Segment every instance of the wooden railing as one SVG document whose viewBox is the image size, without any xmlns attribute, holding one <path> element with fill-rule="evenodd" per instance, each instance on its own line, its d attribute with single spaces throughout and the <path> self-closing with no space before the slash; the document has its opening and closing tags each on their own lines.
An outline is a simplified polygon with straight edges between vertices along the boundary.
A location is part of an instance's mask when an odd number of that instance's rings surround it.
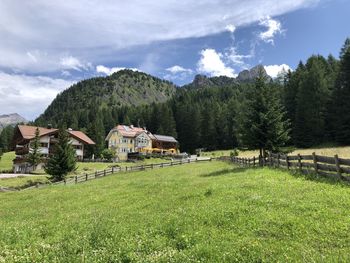
<svg viewBox="0 0 350 263">
<path fill-rule="evenodd" d="M 211 161 L 216 158 L 207 158 L 205 159 L 188 159 L 168 162 L 151 164 L 147 164 L 135 166 L 117 167 L 113 167 L 108 169 L 97 171 L 93 173 L 88 173 L 67 178 L 67 179 L 50 184 L 43 184 L 30 187 L 25 189 L 34 188 L 40 188 L 49 185 L 56 185 L 65 184 L 63 185 L 71 184 L 75 184 L 88 181 L 89 180 L 100 178 L 106 176 L 113 174 L 124 172 L 128 172 L 141 171 L 148 169 L 153 169 L 158 168 L 169 167 L 179 165 L 202 162 Z"/>
<path fill-rule="evenodd" d="M 317 155 L 314 153 L 311 155 L 290 155 L 270 153 L 266 158 L 252 157 L 254 158 L 226 157 L 227 158 L 222 157 L 219 159 L 228 160 L 234 163 L 245 166 L 266 166 L 278 168 L 284 168 L 290 170 L 292 169 L 297 170 L 302 173 L 314 173 L 325 176 L 330 177 L 339 178 L 345 180 L 350 181 L 350 159 L 339 158 L 337 154 L 333 157 Z"/>
</svg>

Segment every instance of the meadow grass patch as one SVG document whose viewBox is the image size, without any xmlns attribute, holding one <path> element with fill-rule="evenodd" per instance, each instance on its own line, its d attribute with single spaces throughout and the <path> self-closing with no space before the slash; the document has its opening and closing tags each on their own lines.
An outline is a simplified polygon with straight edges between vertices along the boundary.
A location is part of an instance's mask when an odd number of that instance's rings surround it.
<svg viewBox="0 0 350 263">
<path fill-rule="evenodd" d="M 243 169 L 228 163 L 212 161 L 213 162 L 193 164 L 149 170 L 140 172 L 118 174 L 76 185 L 62 186 L 55 186 L 27 191 L 0 194 L 0 261 L 15 262 L 196 262 L 319 261 L 349 261 L 350 237 L 349 233 L 350 225 L 350 188 L 342 183 L 330 183 L 326 181 L 314 181 L 295 176 L 285 171 L 263 168 Z"/>
</svg>

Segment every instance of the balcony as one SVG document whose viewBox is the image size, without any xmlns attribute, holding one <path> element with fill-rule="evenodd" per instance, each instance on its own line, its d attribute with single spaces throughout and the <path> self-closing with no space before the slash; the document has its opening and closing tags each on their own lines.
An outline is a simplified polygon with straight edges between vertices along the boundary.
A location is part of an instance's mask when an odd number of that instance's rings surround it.
<svg viewBox="0 0 350 263">
<path fill-rule="evenodd" d="M 17 145 L 15 149 L 15 154 L 18 155 L 25 155 L 29 153 L 29 148 L 27 147 L 22 146 L 18 145 Z"/>
</svg>

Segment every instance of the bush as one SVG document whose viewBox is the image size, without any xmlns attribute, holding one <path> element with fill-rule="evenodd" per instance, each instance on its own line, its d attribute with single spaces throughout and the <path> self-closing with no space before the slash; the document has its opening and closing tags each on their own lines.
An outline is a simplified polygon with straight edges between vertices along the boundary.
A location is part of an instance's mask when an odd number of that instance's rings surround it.
<svg viewBox="0 0 350 263">
<path fill-rule="evenodd" d="M 230 157 L 235 157 L 239 155 L 239 150 L 236 148 L 234 148 L 233 151 L 230 152 Z"/>
<path fill-rule="evenodd" d="M 104 149 L 101 154 L 102 158 L 106 160 L 111 161 L 115 156 L 115 151 L 111 149 Z"/>
</svg>

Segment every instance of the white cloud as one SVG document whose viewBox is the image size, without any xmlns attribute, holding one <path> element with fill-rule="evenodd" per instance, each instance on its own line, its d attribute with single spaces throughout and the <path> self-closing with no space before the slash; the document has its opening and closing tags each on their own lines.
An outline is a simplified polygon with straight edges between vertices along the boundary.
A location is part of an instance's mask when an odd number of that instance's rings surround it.
<svg viewBox="0 0 350 263">
<path fill-rule="evenodd" d="M 273 78 L 276 78 L 279 74 L 280 73 L 287 72 L 288 70 L 292 70 L 290 66 L 286 64 L 282 64 L 280 65 L 272 65 L 264 66 L 265 70 L 266 70 L 267 74 Z"/>
<path fill-rule="evenodd" d="M 197 64 L 197 71 L 201 73 L 208 74 L 211 76 L 222 76 L 235 77 L 236 75 L 233 68 L 231 68 L 225 65 L 224 61 L 222 60 L 223 56 L 222 54 L 217 52 L 213 49 L 206 49 L 201 51 L 201 57 Z"/>
<path fill-rule="evenodd" d="M 65 56 L 67 57 L 62 57 L 60 60 L 60 64 L 62 67 L 62 69 L 70 69 L 78 71 L 87 70 L 91 68 L 91 63 L 82 63 L 78 58 L 71 56 Z"/>
<path fill-rule="evenodd" d="M 0 114 L 4 114 L 12 112 L 16 112 L 27 118 L 29 121 L 33 119 L 43 112 L 56 96 L 60 92 L 72 85 L 74 82 L 61 79 L 57 79 L 41 76 L 34 76 L 11 74 L 5 73 L 0 71 Z"/>
<path fill-rule="evenodd" d="M 172 74 L 181 73 L 187 72 L 188 73 L 192 73 L 192 70 L 190 69 L 183 68 L 183 67 L 178 65 L 174 65 L 174 66 L 167 68 L 166 70 L 172 73 Z"/>
<path fill-rule="evenodd" d="M 204 36 L 235 29 L 230 25 L 237 27 L 258 21 L 263 17 L 280 15 L 318 2 L 320 0 L 280 0 L 277 5 L 275 0 L 248 0 L 244 1 L 238 0 L 227 1 L 223 0 L 190 0 L 186 1 L 168 0 L 161 1 L 147 0 L 118 1 L 96 0 L 56 1 L 39 0 L 33 1 L 11 0 L 1 0 L 0 5 L 0 67 L 32 72 L 42 72 L 52 70 L 63 70 L 60 61 L 62 54 L 70 54 L 79 57 L 79 61 L 91 61 L 95 64 L 103 63 L 98 59 L 109 50 L 118 50 L 132 46 L 148 44 L 152 42 Z M 263 38 L 271 42 L 271 29 L 262 34 Z M 74 61 L 69 61 L 66 66 L 73 65 L 73 69 L 80 68 Z M 38 50 L 39 56 L 33 50 Z"/>
<path fill-rule="evenodd" d="M 173 65 L 175 66 L 170 67 L 165 70 L 169 72 L 169 73 L 164 75 L 163 78 L 172 81 L 182 81 L 182 82 L 189 78 L 193 73 L 193 70 L 189 69 L 183 67 L 178 65 Z"/>
<path fill-rule="evenodd" d="M 98 65 L 97 67 L 96 65 L 96 72 L 98 73 L 102 73 L 106 75 L 110 75 L 121 70 L 128 69 L 135 71 L 139 71 L 138 70 L 137 68 L 132 68 L 118 67 L 114 67 L 110 68 L 102 65 Z"/>
<path fill-rule="evenodd" d="M 260 33 L 259 36 L 260 39 L 268 43 L 274 44 L 274 37 L 278 34 L 282 33 L 282 28 L 281 23 L 277 20 L 273 19 L 269 16 L 266 17 L 260 21 L 259 25 L 266 27 L 268 29 L 265 31 Z"/>
<path fill-rule="evenodd" d="M 230 24 L 226 26 L 225 29 L 231 33 L 234 33 L 236 29 L 236 27 L 232 24 Z"/>
<path fill-rule="evenodd" d="M 249 59 L 253 57 L 253 54 L 244 55 L 240 54 L 238 54 L 237 49 L 236 47 L 232 47 L 226 52 L 225 53 L 225 57 L 232 63 L 236 66 L 242 68 L 247 68 L 250 66 L 244 61 L 247 59 Z"/>
</svg>

